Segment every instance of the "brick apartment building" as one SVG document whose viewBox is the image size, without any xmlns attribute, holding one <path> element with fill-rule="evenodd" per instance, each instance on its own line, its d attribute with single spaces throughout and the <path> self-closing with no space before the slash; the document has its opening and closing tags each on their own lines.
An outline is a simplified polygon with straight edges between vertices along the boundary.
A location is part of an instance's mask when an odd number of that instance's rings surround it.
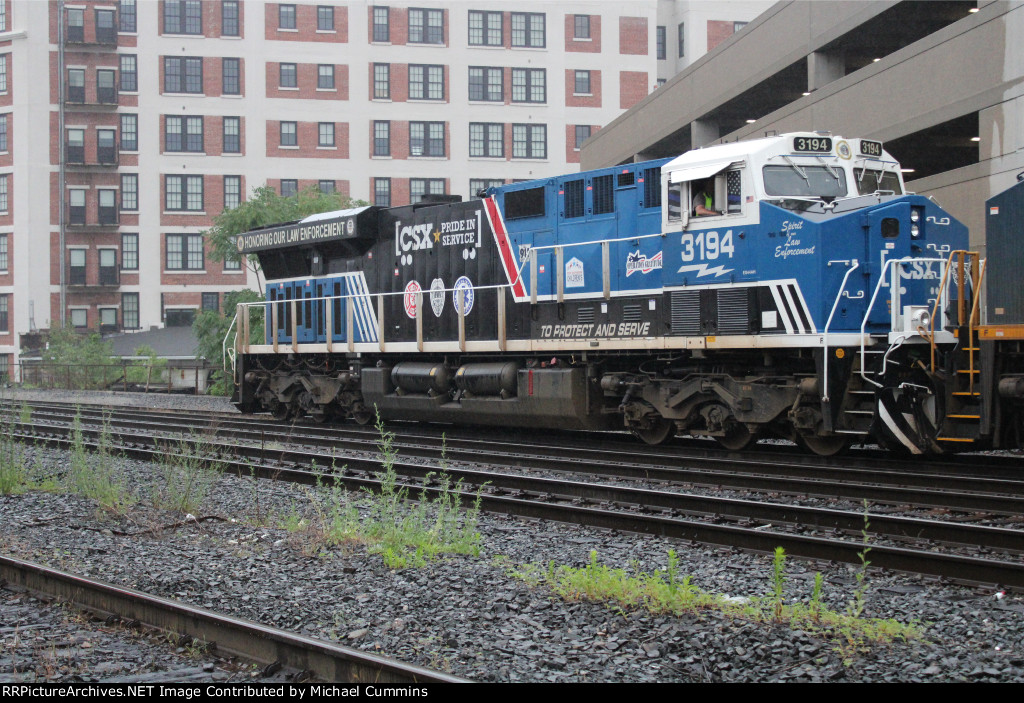
<svg viewBox="0 0 1024 703">
<path fill-rule="evenodd" d="M 201 234 L 222 210 L 239 204 L 254 187 L 268 184 L 286 195 L 313 184 L 379 205 L 404 205 L 436 192 L 469 196 L 488 185 L 576 171 L 582 142 L 764 9 L 767 2 L 718 3 L 659 0 L 549 3 L 525 0 L 509 12 L 495 2 L 433 2 L 414 5 L 333 0 L 285 3 L 250 0 L 0 0 L 0 373 L 16 364 L 22 334 L 63 324 L 108 333 L 189 324 L 197 310 L 218 308 L 226 292 L 260 283 L 239 261 L 213 262 Z"/>
</svg>

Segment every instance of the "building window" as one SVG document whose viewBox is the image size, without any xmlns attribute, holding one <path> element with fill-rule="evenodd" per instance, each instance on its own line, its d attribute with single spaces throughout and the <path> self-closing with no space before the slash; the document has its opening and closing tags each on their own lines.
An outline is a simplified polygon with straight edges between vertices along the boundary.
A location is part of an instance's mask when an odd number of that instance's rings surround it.
<svg viewBox="0 0 1024 703">
<path fill-rule="evenodd" d="M 685 56 L 685 36 L 684 23 L 679 23 L 678 28 L 678 56 L 681 58 Z"/>
<path fill-rule="evenodd" d="M 545 17 L 543 13 L 513 13 L 511 15 L 511 42 L 513 47 L 545 48 L 546 44 Z"/>
<path fill-rule="evenodd" d="M 591 94 L 591 71 L 575 71 L 574 88 L 574 94 L 582 94 L 587 95 Z"/>
<path fill-rule="evenodd" d="M 97 161 L 99 164 L 112 165 L 117 163 L 117 155 L 115 146 L 116 138 L 116 130 L 112 129 L 97 129 Z"/>
<path fill-rule="evenodd" d="M 742 21 L 734 21 L 733 24 L 733 31 L 734 33 L 738 32 L 747 26 L 748 22 Z"/>
<path fill-rule="evenodd" d="M 165 76 L 164 87 L 164 93 L 178 93 L 201 94 L 203 90 L 203 82 L 202 59 L 198 57 L 164 57 Z"/>
<path fill-rule="evenodd" d="M 9 115 L 5 114 L 0 116 L 0 152 L 8 152 L 8 127 Z"/>
<path fill-rule="evenodd" d="M 8 195 L 9 175 L 0 175 L 0 212 L 5 213 L 9 211 Z"/>
<path fill-rule="evenodd" d="M 67 128 L 66 158 L 66 162 L 70 164 L 85 164 L 85 151 L 84 146 L 85 130 L 76 128 Z"/>
<path fill-rule="evenodd" d="M 135 92 L 138 90 L 137 79 L 137 57 L 134 55 L 122 54 L 120 58 L 120 90 L 123 92 Z"/>
<path fill-rule="evenodd" d="M 317 27 L 318 31 L 334 31 L 334 8 L 330 6 L 318 6 L 317 11 Z"/>
<path fill-rule="evenodd" d="M 222 58 L 222 93 L 225 95 L 240 95 L 240 58 Z"/>
<path fill-rule="evenodd" d="M 470 145 L 469 156 L 474 157 L 489 157 L 500 158 L 504 157 L 504 125 L 499 123 L 470 123 L 469 127 Z"/>
<path fill-rule="evenodd" d="M 223 117 L 223 153 L 241 153 L 240 142 L 240 117 Z"/>
<path fill-rule="evenodd" d="M 290 121 L 284 121 L 280 123 L 280 146 L 285 147 L 292 147 L 297 146 L 297 123 Z"/>
<path fill-rule="evenodd" d="M 9 331 L 9 295 L 0 295 L 0 332 L 5 332 Z M 0 368 L 0 376 L 6 377 L 8 372 L 9 356 L 5 354 L 3 357 L 3 364 Z"/>
<path fill-rule="evenodd" d="M 666 26 L 657 26 L 656 31 L 657 60 L 665 60 L 667 57 L 667 52 L 666 45 L 667 47 Z"/>
<path fill-rule="evenodd" d="M 224 209 L 231 209 L 237 207 L 241 201 L 241 176 L 224 176 Z"/>
<path fill-rule="evenodd" d="M 110 225 L 117 224 L 118 220 L 117 207 L 117 191 L 112 189 L 98 189 L 98 223 L 101 225 Z"/>
<path fill-rule="evenodd" d="M 296 6 L 289 4 L 283 4 L 278 6 L 279 12 L 279 29 L 292 30 L 296 29 Z"/>
<path fill-rule="evenodd" d="M 167 234 L 165 242 L 166 246 L 166 270 L 179 270 L 202 271 L 204 267 L 204 258 L 203 235 L 199 234 Z"/>
<path fill-rule="evenodd" d="M 86 328 L 88 324 L 88 310 L 77 308 L 70 310 L 70 323 L 73 328 Z"/>
<path fill-rule="evenodd" d="M 280 63 L 279 68 L 279 87 L 284 88 L 297 88 L 297 79 L 296 64 L 292 63 Z"/>
<path fill-rule="evenodd" d="M 166 175 L 165 180 L 165 210 L 170 211 L 202 212 L 204 208 L 204 189 L 203 176 Z"/>
<path fill-rule="evenodd" d="M 105 10 L 97 9 L 95 12 L 95 25 L 96 43 L 111 45 L 117 43 L 115 23 L 115 14 L 113 10 Z"/>
<path fill-rule="evenodd" d="M 374 205 L 381 207 L 391 207 L 391 178 L 374 178 Z"/>
<path fill-rule="evenodd" d="M 591 39 L 590 17 L 589 15 L 574 15 L 574 39 Z"/>
<path fill-rule="evenodd" d="M 116 331 L 117 323 L 117 308 L 99 308 L 99 320 L 101 332 L 108 330 Z M 101 279 L 102 277 L 102 268 L 101 270 Z"/>
<path fill-rule="evenodd" d="M 2 2 L 4 3 L 0 3 L 0 32 L 7 32 L 7 23 L 6 2 Z M 6 371 L 5 367 L 4 369 L 0 369 L 0 371 Z"/>
<path fill-rule="evenodd" d="M 122 240 L 121 269 L 127 271 L 133 271 L 138 270 L 138 243 L 139 241 L 137 233 L 123 233 Z"/>
<path fill-rule="evenodd" d="M 73 225 L 84 225 L 86 222 L 86 190 L 77 188 L 68 190 L 68 202 L 69 206 L 68 213 L 68 224 Z"/>
<path fill-rule="evenodd" d="M 334 65 L 324 65 L 322 64 L 318 66 L 318 81 L 317 88 L 322 89 L 333 90 L 335 87 L 335 69 Z"/>
<path fill-rule="evenodd" d="M 120 0 L 119 7 L 119 27 L 121 32 L 137 32 L 136 0 Z"/>
<path fill-rule="evenodd" d="M 390 121 L 374 121 L 374 156 L 390 156 Z"/>
<path fill-rule="evenodd" d="M 241 257 L 237 254 L 232 254 L 224 259 L 223 264 L 223 271 L 241 271 Z"/>
<path fill-rule="evenodd" d="M 591 136 L 591 125 L 575 125 L 575 150 L 580 150 L 583 142 Z"/>
<path fill-rule="evenodd" d="M 235 37 L 240 36 L 239 7 L 238 0 L 222 0 L 221 8 L 222 12 L 222 17 L 221 32 L 222 36 L 228 36 Z"/>
<path fill-rule="evenodd" d="M 280 194 L 284 197 L 295 197 L 298 193 L 298 181 L 295 179 L 281 179 L 280 184 Z"/>
<path fill-rule="evenodd" d="M 9 266 L 8 249 L 8 234 L 0 235 L 0 271 L 7 271 Z"/>
<path fill-rule="evenodd" d="M 503 179 L 470 179 L 469 184 L 469 194 L 471 198 L 479 197 L 481 193 L 492 187 L 499 187 L 505 184 Z"/>
<path fill-rule="evenodd" d="M 124 329 L 137 329 L 140 327 L 139 316 L 139 293 L 122 293 L 121 299 L 122 325 Z"/>
<path fill-rule="evenodd" d="M 67 41 L 77 43 L 84 42 L 84 10 L 79 8 L 68 8 L 67 13 Z"/>
<path fill-rule="evenodd" d="M 445 122 L 410 122 L 410 152 L 413 157 L 423 156 L 428 157 L 445 157 Z"/>
<path fill-rule="evenodd" d="M 389 31 L 389 8 L 385 6 L 373 6 L 373 42 L 390 42 Z"/>
<path fill-rule="evenodd" d="M 390 99 L 390 64 L 374 63 L 374 90 L 373 95 L 374 99 Z"/>
<path fill-rule="evenodd" d="M 202 35 L 202 13 L 201 0 L 164 0 L 164 34 L 179 34 Z"/>
<path fill-rule="evenodd" d="M 546 125 L 513 124 L 513 158 L 543 159 L 547 157 L 546 144 Z"/>
<path fill-rule="evenodd" d="M 201 298 L 201 308 L 203 311 L 220 312 L 220 306 L 219 302 L 220 296 L 218 292 L 203 292 Z"/>
<path fill-rule="evenodd" d="M 408 12 L 409 22 L 409 43 L 443 44 L 443 10 L 435 9 L 420 9 L 410 8 Z"/>
<path fill-rule="evenodd" d="M 503 13 L 469 10 L 469 46 L 503 46 L 503 38 L 502 29 Z"/>
<path fill-rule="evenodd" d="M 318 126 L 318 146 L 325 147 L 335 147 L 335 124 L 332 122 L 320 122 Z"/>
<path fill-rule="evenodd" d="M 98 252 L 99 256 L 99 281 L 100 285 L 117 285 L 118 281 L 117 268 L 117 250 L 114 248 L 100 248 Z M 116 325 L 116 318 L 108 323 L 102 323 L 102 309 L 101 311 L 101 324 L 107 324 Z"/>
<path fill-rule="evenodd" d="M 323 194 L 330 194 L 336 192 L 335 181 L 331 180 L 318 180 L 318 187 L 319 191 Z"/>
<path fill-rule="evenodd" d="M 204 122 L 203 117 L 169 116 L 165 117 L 165 150 L 169 152 L 179 152 L 202 153 L 204 149 Z"/>
<path fill-rule="evenodd" d="M 115 70 L 102 70 L 98 69 L 96 72 L 97 86 L 97 104 L 113 105 L 118 103 Z"/>
<path fill-rule="evenodd" d="M 86 282 L 86 249 L 72 249 L 68 251 L 69 273 L 69 283 L 72 285 L 84 285 Z"/>
<path fill-rule="evenodd" d="M 546 102 L 546 69 L 537 69 L 512 68 L 512 102 L 542 103 Z"/>
<path fill-rule="evenodd" d="M 490 101 L 501 102 L 503 98 L 503 69 L 499 67 L 471 67 L 469 69 L 469 100 L 480 101 Z"/>
<path fill-rule="evenodd" d="M 412 204 L 418 203 L 428 195 L 440 195 L 445 194 L 445 179 L 429 179 L 415 178 L 410 180 L 410 198 Z"/>
<path fill-rule="evenodd" d="M 409 99 L 444 100 L 444 67 L 440 65 L 409 65 Z"/>
<path fill-rule="evenodd" d="M 138 147 L 137 134 L 137 115 L 133 114 L 121 114 L 121 136 L 120 147 L 122 151 L 136 151 Z"/>
<path fill-rule="evenodd" d="M 124 211 L 138 211 L 138 174 L 121 174 L 121 209 Z"/>
<path fill-rule="evenodd" d="M 7 81 L 7 61 L 8 55 L 6 54 L 0 56 L 0 93 L 6 93 L 8 88 Z M 84 87 L 84 74 L 83 72 L 82 80 L 82 84 Z"/>
</svg>

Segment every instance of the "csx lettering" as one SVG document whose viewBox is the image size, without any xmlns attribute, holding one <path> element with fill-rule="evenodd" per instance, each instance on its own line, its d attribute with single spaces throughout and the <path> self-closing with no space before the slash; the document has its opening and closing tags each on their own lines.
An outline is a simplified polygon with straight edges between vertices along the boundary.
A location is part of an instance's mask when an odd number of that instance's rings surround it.
<svg viewBox="0 0 1024 703">
<path fill-rule="evenodd" d="M 412 250 L 416 251 L 424 249 L 429 249 L 433 247 L 433 237 L 430 235 L 434 227 L 433 223 L 427 223 L 402 226 L 400 222 L 396 222 L 395 226 L 396 232 L 396 253 L 403 253 Z"/>
</svg>

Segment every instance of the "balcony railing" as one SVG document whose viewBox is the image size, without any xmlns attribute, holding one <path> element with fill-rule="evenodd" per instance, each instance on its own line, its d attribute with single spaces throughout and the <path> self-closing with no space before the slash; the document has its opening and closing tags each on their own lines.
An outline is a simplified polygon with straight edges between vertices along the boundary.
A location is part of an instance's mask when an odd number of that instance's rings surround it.
<svg viewBox="0 0 1024 703">
<path fill-rule="evenodd" d="M 68 204 L 66 212 L 66 224 L 70 227 L 104 227 L 115 226 L 119 224 L 119 213 L 117 206 L 101 207 L 97 207 L 97 213 L 96 220 L 92 222 L 88 221 L 87 214 L 87 209 L 85 205 L 75 206 Z"/>
<path fill-rule="evenodd" d="M 97 147 L 95 160 L 87 160 L 85 147 L 81 145 L 77 145 L 65 144 L 65 162 L 67 165 L 88 167 L 99 166 L 113 166 L 115 167 L 119 165 L 119 150 L 115 147 Z"/>
<path fill-rule="evenodd" d="M 99 286 L 119 286 L 119 274 L 117 266 L 99 266 Z"/>
</svg>

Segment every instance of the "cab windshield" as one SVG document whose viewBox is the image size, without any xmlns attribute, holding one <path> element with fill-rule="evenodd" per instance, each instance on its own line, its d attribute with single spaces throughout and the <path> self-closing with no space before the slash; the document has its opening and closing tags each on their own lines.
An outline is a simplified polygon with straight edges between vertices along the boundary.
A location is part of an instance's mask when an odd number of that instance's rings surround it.
<svg viewBox="0 0 1024 703">
<path fill-rule="evenodd" d="M 791 163 L 787 165 L 766 165 L 763 169 L 763 178 L 766 195 L 772 196 L 821 197 L 835 198 L 847 196 L 847 186 L 845 172 L 837 167 L 800 165 Z"/>
<path fill-rule="evenodd" d="M 858 194 L 862 195 L 874 193 L 878 191 L 889 191 L 896 195 L 902 195 L 899 177 L 896 172 L 876 169 L 855 168 L 854 172 L 857 182 Z"/>
</svg>

